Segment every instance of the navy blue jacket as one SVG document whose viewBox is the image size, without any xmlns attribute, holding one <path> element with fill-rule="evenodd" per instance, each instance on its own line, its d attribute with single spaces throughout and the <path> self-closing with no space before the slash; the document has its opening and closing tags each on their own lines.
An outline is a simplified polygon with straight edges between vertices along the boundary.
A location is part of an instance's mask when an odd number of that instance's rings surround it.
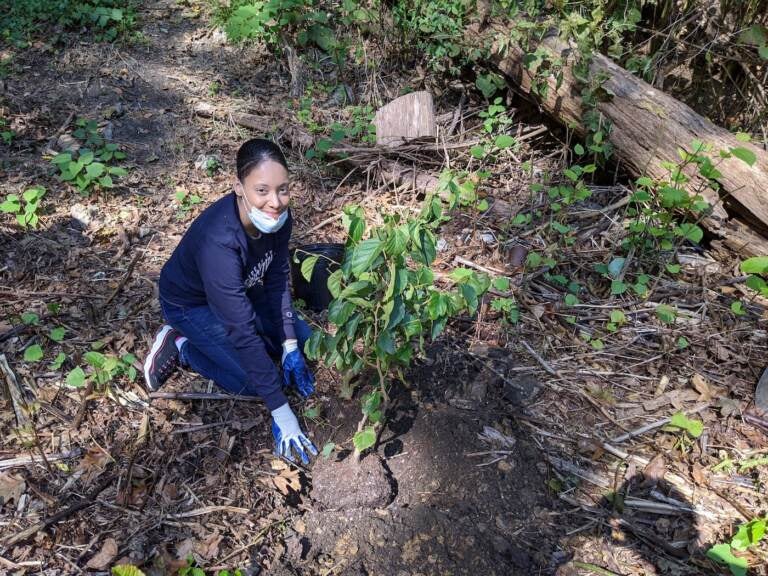
<svg viewBox="0 0 768 576">
<path fill-rule="evenodd" d="M 226 328 L 245 372 L 271 411 L 287 401 L 282 390 L 278 370 L 268 354 L 262 336 L 262 322 L 251 301 L 265 299 L 274 324 L 282 327 L 280 335 L 283 341 L 295 338 L 294 319 L 289 286 L 289 259 L 288 244 L 292 227 L 292 215 L 277 233 L 263 234 L 256 240 L 246 233 L 238 214 L 236 194 L 231 193 L 217 201 L 197 217 L 185 234 L 161 272 L 159 284 L 160 297 L 170 303 L 186 307 L 208 306 Z"/>
</svg>

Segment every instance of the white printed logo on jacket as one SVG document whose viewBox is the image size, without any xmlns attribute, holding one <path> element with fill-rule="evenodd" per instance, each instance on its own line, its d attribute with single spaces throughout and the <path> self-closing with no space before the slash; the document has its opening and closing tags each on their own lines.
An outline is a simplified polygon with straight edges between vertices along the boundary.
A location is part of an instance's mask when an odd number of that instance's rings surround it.
<svg viewBox="0 0 768 576">
<path fill-rule="evenodd" d="M 263 280 L 267 270 L 272 262 L 274 256 L 272 249 L 264 255 L 264 258 L 255 265 L 246 278 L 244 283 L 246 290 L 248 290 L 257 284 L 263 284 Z"/>
</svg>

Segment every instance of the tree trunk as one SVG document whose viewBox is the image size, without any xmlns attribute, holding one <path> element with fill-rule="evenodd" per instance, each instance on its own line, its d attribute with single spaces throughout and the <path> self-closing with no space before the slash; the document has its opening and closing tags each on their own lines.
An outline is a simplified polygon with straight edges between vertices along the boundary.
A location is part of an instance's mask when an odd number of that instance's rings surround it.
<svg viewBox="0 0 768 576">
<path fill-rule="evenodd" d="M 738 250 L 743 254 L 768 252 L 768 153 L 754 145 L 740 142 L 728 131 L 715 125 L 695 112 L 691 108 L 648 84 L 617 65 L 605 56 L 597 54 L 591 59 L 590 74 L 593 78 L 603 76 L 607 78 L 602 86 L 610 96 L 607 100 L 597 102 L 597 109 L 611 124 L 610 140 L 617 156 L 633 175 L 661 179 L 669 176 L 663 162 L 679 163 L 678 148 L 690 149 L 692 141 L 699 140 L 711 146 L 716 159 L 719 151 L 745 147 L 755 154 L 757 160 L 752 167 L 737 158 L 724 159 L 717 167 L 723 176 L 717 180 L 722 188 L 718 193 L 707 186 L 697 174 L 690 174 L 689 192 L 701 193 L 713 207 L 712 214 L 701 223 L 716 238 L 725 239 L 736 224 L 728 222 L 731 216 L 738 216 L 760 235 L 749 235 L 749 244 Z M 584 109 L 581 97 L 581 88 L 573 73 L 574 49 L 554 35 L 544 38 L 538 47 L 547 49 L 553 59 L 560 59 L 563 65 L 561 86 L 554 77 L 547 78 L 548 88 L 546 97 L 537 99 L 542 109 L 557 120 L 583 134 L 586 130 L 582 123 Z M 497 42 L 494 51 L 494 63 L 504 76 L 529 95 L 532 89 L 533 73 L 525 67 L 524 60 L 527 52 L 512 42 L 502 50 Z M 503 30 L 497 29 L 501 38 L 509 35 Z"/>
</svg>

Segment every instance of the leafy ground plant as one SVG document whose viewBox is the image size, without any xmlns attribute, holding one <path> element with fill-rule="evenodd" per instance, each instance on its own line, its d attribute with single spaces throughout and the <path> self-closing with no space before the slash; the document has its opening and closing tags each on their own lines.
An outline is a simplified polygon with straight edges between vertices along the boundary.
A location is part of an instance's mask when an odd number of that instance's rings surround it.
<svg viewBox="0 0 768 576">
<path fill-rule="evenodd" d="M 181 217 L 188 212 L 196 205 L 202 203 L 202 198 L 196 194 L 191 193 L 179 187 L 175 192 L 175 198 L 178 203 L 179 207 L 178 217 Z"/>
<path fill-rule="evenodd" d="M 677 412 L 672 416 L 669 423 L 664 428 L 664 430 L 679 433 L 677 441 L 675 445 L 681 452 L 686 453 L 691 447 L 694 440 L 700 437 L 704 429 L 704 425 L 702 421 L 695 419 L 691 419 L 681 412 Z"/>
<path fill-rule="evenodd" d="M 142 570 L 133 565 L 120 565 L 112 568 L 111 571 L 112 576 L 146 576 Z M 193 558 L 187 559 L 187 566 L 181 568 L 177 571 L 179 576 L 206 576 L 206 572 L 197 566 Z M 226 570 L 215 571 L 214 576 L 243 576 L 244 573 L 238 569 L 232 571 Z"/>
<path fill-rule="evenodd" d="M 80 118 L 76 121 L 77 128 L 73 135 L 83 143 L 83 148 L 60 153 L 51 159 L 51 163 L 58 167 L 61 180 L 73 184 L 81 194 L 86 195 L 95 189 L 104 188 L 112 188 L 114 184 L 113 178 L 127 175 L 127 170 L 123 167 L 111 165 L 116 161 L 124 160 L 127 156 L 119 148 L 117 144 L 105 142 L 98 130 L 98 124 L 94 121 Z"/>
<path fill-rule="evenodd" d="M 34 186 L 24 191 L 20 197 L 15 194 L 9 194 L 4 202 L 0 204 L 0 212 L 6 213 L 14 215 L 18 224 L 25 229 L 29 227 L 36 229 L 39 223 L 39 216 L 38 212 L 42 198 L 46 193 L 46 189 L 41 186 Z"/>
<path fill-rule="evenodd" d="M 69 387 L 80 388 L 91 382 L 97 389 L 101 389 L 114 379 L 124 375 L 131 381 L 135 380 L 137 373 L 136 369 L 133 365 L 136 361 L 136 357 L 132 354 L 125 354 L 121 356 L 109 355 L 96 350 L 92 350 L 85 353 L 83 357 L 86 367 L 85 371 L 82 366 L 77 366 L 67 374 L 66 382 Z"/>
<path fill-rule="evenodd" d="M 464 312 L 472 314 L 477 310 L 480 298 L 488 289 L 491 280 L 468 269 L 458 268 L 449 276 L 454 285 L 452 290 L 439 290 L 431 266 L 436 256 L 434 226 L 442 216 L 442 201 L 428 200 L 420 217 L 407 220 L 398 215 L 386 215 L 384 225 L 366 232 L 363 210 L 356 206 L 345 208 L 344 215 L 348 238 L 344 263 L 328 278 L 328 286 L 334 299 L 329 305 L 328 320 L 335 328 L 334 333 L 314 332 L 305 349 L 310 358 L 321 359 L 345 374 L 345 382 L 367 369 L 374 374 L 374 389 L 362 397 L 362 417 L 353 440 L 356 457 L 375 444 L 388 403 L 390 386 L 394 376 L 403 381 L 403 371 L 418 354 L 423 354 L 427 340 L 436 338 L 444 329 L 449 319 Z M 302 262 L 302 273 L 309 278 L 318 257 L 310 256 Z"/>
<path fill-rule="evenodd" d="M 732 538 L 730 543 L 725 543 L 717 544 L 708 550 L 707 556 L 714 561 L 727 567 L 733 576 L 746 576 L 749 565 L 746 557 L 735 556 L 734 551 L 743 552 L 756 545 L 764 538 L 766 532 L 767 518 L 757 518 L 738 527 L 736 533 Z"/>
<path fill-rule="evenodd" d="M 18 46 L 26 46 L 35 38 L 52 29 L 75 31 L 88 30 L 96 41 L 114 41 L 121 35 L 133 28 L 135 24 L 135 17 L 131 0 L 24 0 L 5 3 L 7 6 L 0 8 L 0 38 Z"/>
<path fill-rule="evenodd" d="M 747 259 L 741 263 L 741 271 L 749 275 L 746 281 L 746 285 L 763 297 L 768 297 L 768 284 L 765 279 L 768 275 L 768 256 L 760 256 Z"/>
</svg>

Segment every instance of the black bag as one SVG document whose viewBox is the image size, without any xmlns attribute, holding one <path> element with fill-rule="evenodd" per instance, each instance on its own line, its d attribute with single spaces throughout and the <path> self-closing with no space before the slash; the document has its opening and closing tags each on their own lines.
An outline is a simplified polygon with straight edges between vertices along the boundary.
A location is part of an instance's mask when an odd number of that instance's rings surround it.
<svg viewBox="0 0 768 576">
<path fill-rule="evenodd" d="M 315 243 L 296 247 L 291 252 L 291 274 L 294 299 L 302 299 L 308 308 L 314 311 L 320 311 L 326 308 L 333 299 L 327 285 L 327 281 L 330 275 L 339 268 L 344 259 L 345 249 L 344 244 L 332 243 Z M 310 281 L 306 281 L 301 272 L 302 263 L 308 256 L 319 255 L 313 269 Z"/>
</svg>

